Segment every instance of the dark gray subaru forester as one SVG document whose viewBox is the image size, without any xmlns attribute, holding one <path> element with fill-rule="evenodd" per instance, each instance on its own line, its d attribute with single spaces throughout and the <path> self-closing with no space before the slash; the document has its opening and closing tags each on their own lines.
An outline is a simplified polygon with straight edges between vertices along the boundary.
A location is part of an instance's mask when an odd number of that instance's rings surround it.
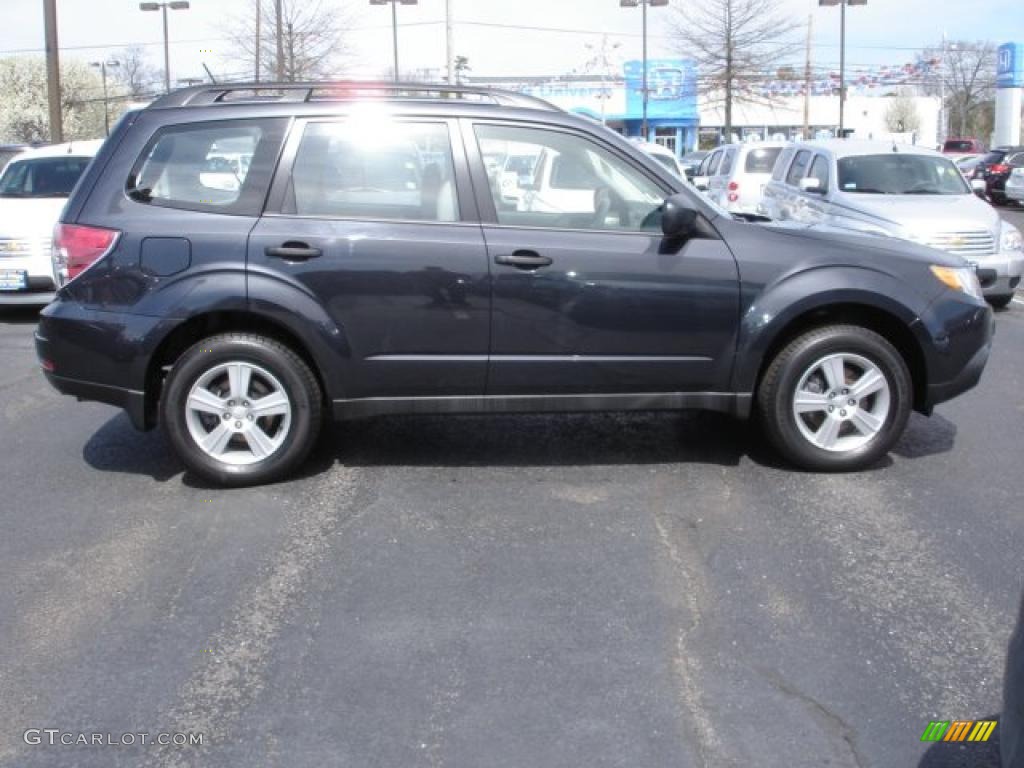
<svg viewBox="0 0 1024 768">
<path fill-rule="evenodd" d="M 500 91 L 442 86 L 333 83 L 205 86 L 178 91 L 122 119 L 78 184 L 54 233 L 54 270 L 62 288 L 39 322 L 36 349 L 47 378 L 61 392 L 124 407 L 139 430 L 161 424 L 186 467 L 221 484 L 251 484 L 283 477 L 307 457 L 326 414 L 345 419 L 378 414 L 710 409 L 745 417 L 755 412 L 775 445 L 797 467 L 851 471 L 877 461 L 900 437 L 912 408 L 924 412 L 977 384 L 989 354 L 994 322 L 973 271 L 957 257 L 892 239 L 761 225 L 733 219 L 619 136 L 537 99 Z"/>
</svg>

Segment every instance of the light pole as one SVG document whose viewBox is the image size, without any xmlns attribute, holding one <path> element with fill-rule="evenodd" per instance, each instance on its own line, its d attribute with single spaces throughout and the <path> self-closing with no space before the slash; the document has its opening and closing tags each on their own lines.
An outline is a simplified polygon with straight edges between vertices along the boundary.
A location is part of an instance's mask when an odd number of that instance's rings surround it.
<svg viewBox="0 0 1024 768">
<path fill-rule="evenodd" d="M 404 5 L 414 5 L 418 4 L 418 0 L 369 0 L 371 5 L 386 5 L 390 3 L 392 10 L 393 43 L 394 65 L 394 81 L 399 82 L 398 28 L 397 15 L 397 7 L 399 4 Z"/>
<path fill-rule="evenodd" d="M 116 60 L 105 60 L 97 62 L 90 62 L 90 66 L 101 69 L 101 74 L 103 98 L 105 127 L 105 135 L 109 137 L 110 127 L 108 103 L 107 74 L 107 67 L 119 67 L 120 63 Z"/>
<path fill-rule="evenodd" d="M 168 2 L 142 2 L 138 4 L 141 11 L 162 11 L 163 17 L 163 29 L 165 76 L 165 86 L 166 92 L 170 92 L 169 48 L 168 31 L 168 25 L 167 12 L 169 7 L 172 10 L 187 10 L 190 6 L 189 0 L 172 0 Z"/>
<path fill-rule="evenodd" d="M 647 28 L 647 6 L 660 7 L 669 5 L 669 0 L 620 0 L 620 6 L 632 8 L 642 6 L 642 100 L 643 106 L 642 129 L 643 139 L 648 141 L 648 100 L 649 96 L 648 81 Z"/>
<path fill-rule="evenodd" d="M 845 63 L 846 33 L 846 6 L 862 6 L 867 5 L 867 0 L 818 0 L 819 6 L 834 6 L 839 5 L 841 8 L 840 33 L 840 99 L 839 122 L 839 136 L 845 139 L 845 104 L 846 96 Z"/>
</svg>

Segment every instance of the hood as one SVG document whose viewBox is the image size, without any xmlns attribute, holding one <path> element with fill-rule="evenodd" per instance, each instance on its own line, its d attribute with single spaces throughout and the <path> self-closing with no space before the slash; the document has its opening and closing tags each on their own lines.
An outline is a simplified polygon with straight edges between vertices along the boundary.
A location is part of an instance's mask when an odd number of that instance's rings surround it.
<svg viewBox="0 0 1024 768">
<path fill-rule="evenodd" d="M 997 235 L 999 224 L 999 215 L 993 208 L 974 195 L 864 195 L 841 193 L 834 202 L 841 210 L 859 213 L 893 230 L 927 234 L 941 232 L 977 230 L 983 228 Z"/>
<path fill-rule="evenodd" d="M 17 237 L 50 237 L 68 198 L 0 198 L 0 238 Z"/>
<path fill-rule="evenodd" d="M 882 263 L 894 257 L 924 265 L 943 265 L 953 267 L 965 266 L 966 262 L 957 256 L 898 238 L 859 232 L 826 224 L 811 224 L 775 221 L 763 224 L 755 225 L 776 233 L 815 242 L 817 248 L 833 250 L 839 248 L 850 261 L 859 261 L 858 254 L 862 257 L 870 254 L 870 260 L 880 259 Z"/>
</svg>

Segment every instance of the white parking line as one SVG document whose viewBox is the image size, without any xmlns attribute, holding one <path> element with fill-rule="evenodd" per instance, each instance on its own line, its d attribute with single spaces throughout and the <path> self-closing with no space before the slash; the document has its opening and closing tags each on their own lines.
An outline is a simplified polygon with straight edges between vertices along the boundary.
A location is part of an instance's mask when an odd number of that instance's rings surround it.
<svg viewBox="0 0 1024 768">
<path fill-rule="evenodd" d="M 1013 303 L 1018 304 L 1024 306 L 1024 300 L 1023 300 L 1015 298 L 1011 300 Z"/>
</svg>

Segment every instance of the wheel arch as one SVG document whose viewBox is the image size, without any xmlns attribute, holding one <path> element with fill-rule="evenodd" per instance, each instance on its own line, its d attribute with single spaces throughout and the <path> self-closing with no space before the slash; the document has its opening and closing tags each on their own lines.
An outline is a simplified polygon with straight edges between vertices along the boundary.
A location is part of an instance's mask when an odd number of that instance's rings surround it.
<svg viewBox="0 0 1024 768">
<path fill-rule="evenodd" d="M 776 317 L 773 323 L 763 328 L 755 335 L 742 340 L 738 359 L 745 363 L 736 370 L 736 391 L 757 392 L 766 369 L 776 354 L 794 339 L 813 329 L 833 324 L 856 325 L 873 331 L 891 342 L 906 363 L 912 378 L 915 411 L 927 412 L 928 368 L 922 342 L 918 335 L 923 332 L 917 316 L 904 306 L 892 301 L 879 302 L 879 296 L 847 295 L 809 303 L 786 315 Z"/>
<path fill-rule="evenodd" d="M 190 347 L 202 339 L 222 333 L 239 332 L 259 334 L 275 340 L 287 346 L 306 362 L 314 374 L 324 398 L 329 398 L 331 392 L 322 355 L 316 354 L 311 346 L 304 342 L 297 330 L 278 320 L 262 314 L 241 310 L 217 310 L 196 315 L 177 325 L 160 340 L 149 357 L 146 369 L 144 390 L 145 394 L 144 416 L 146 429 L 156 425 L 158 405 L 168 369 Z"/>
</svg>

